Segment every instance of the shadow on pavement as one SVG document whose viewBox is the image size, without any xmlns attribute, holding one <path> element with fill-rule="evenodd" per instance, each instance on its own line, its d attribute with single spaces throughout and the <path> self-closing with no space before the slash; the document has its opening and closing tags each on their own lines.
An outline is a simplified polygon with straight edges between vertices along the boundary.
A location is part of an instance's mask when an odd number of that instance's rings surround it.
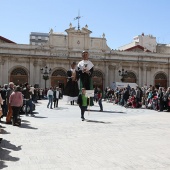
<svg viewBox="0 0 170 170">
<path fill-rule="evenodd" d="M 0 134 L 11 134 L 11 133 L 4 130 L 5 129 L 0 129 Z"/>
<path fill-rule="evenodd" d="M 39 114 L 39 112 L 33 112 L 33 114 Z"/>
<path fill-rule="evenodd" d="M 92 110 L 90 109 L 89 111 L 92 111 L 92 112 L 100 112 L 100 113 L 103 113 L 104 112 L 104 113 L 121 113 L 121 114 L 127 114 L 126 112 L 121 112 L 121 111 L 102 111 L 102 112 L 100 110 Z M 88 110 L 87 110 L 88 111 Z"/>
<path fill-rule="evenodd" d="M 1 121 L 0 123 L 2 124 L 6 124 L 6 121 Z"/>
<path fill-rule="evenodd" d="M 86 123 L 87 122 L 100 123 L 107 124 L 111 124 L 111 122 L 106 122 L 102 121 L 92 120 L 85 119 Z"/>
<path fill-rule="evenodd" d="M 20 151 L 21 150 L 21 146 L 16 146 L 10 143 L 10 141 L 8 141 L 4 139 L 3 139 L 0 145 L 0 169 L 2 169 L 8 167 L 5 163 L 6 162 L 10 161 L 14 162 L 19 161 L 19 158 L 15 157 L 13 157 L 10 155 L 11 151 L 10 150 L 16 151 Z"/>
<path fill-rule="evenodd" d="M 49 117 L 38 116 L 34 116 L 34 118 L 47 118 Z"/>
<path fill-rule="evenodd" d="M 22 121 L 22 122 L 29 123 L 31 121 L 23 120 Z"/>
<path fill-rule="evenodd" d="M 31 127 L 30 124 L 26 123 L 22 123 L 22 120 L 21 122 L 21 126 L 19 126 L 19 128 L 32 129 L 37 130 L 38 128 Z"/>
<path fill-rule="evenodd" d="M 68 109 L 70 108 L 64 107 L 55 107 L 57 108 L 53 108 L 53 110 L 61 110 Z"/>
</svg>

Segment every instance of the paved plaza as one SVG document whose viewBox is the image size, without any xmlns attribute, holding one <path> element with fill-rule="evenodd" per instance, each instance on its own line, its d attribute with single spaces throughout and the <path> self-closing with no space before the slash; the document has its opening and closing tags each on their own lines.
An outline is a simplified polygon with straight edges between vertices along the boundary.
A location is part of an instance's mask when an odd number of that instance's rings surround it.
<svg viewBox="0 0 170 170">
<path fill-rule="evenodd" d="M 110 103 L 103 102 L 104 112 L 99 112 L 99 107 L 97 103 L 89 109 L 92 111 L 85 113 L 86 122 L 81 121 L 80 116 L 80 108 L 76 105 L 71 105 L 59 99 L 59 108 L 51 109 L 47 109 L 47 100 L 41 100 L 36 106 L 35 117 L 22 115 L 22 127 L 15 127 L 11 125 L 7 125 L 2 121 L 2 125 L 1 136 L 4 138 L 0 145 L 0 169 L 15 170 L 98 170 L 170 170 L 170 113 L 166 112 L 157 112 L 152 110 L 140 109 L 129 109 Z"/>
</svg>

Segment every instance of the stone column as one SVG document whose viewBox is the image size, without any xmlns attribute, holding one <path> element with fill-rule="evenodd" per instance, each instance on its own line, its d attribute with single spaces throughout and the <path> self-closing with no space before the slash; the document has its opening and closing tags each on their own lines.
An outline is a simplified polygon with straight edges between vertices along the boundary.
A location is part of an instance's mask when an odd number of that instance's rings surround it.
<svg viewBox="0 0 170 170">
<path fill-rule="evenodd" d="M 9 74 L 8 76 L 8 71 L 5 71 L 4 68 L 5 60 L 1 58 L 0 59 L 0 85 L 4 86 L 3 85 L 6 83 L 7 85 L 9 80 L 8 81 Z M 8 70 L 8 69 L 7 68 L 7 70 Z"/>
<path fill-rule="evenodd" d="M 139 64 L 138 73 L 138 83 L 139 87 L 142 87 L 144 85 L 142 84 L 143 80 L 142 69 L 140 65 Z"/>
<path fill-rule="evenodd" d="M 108 85 L 111 86 L 114 81 L 115 83 L 115 68 L 117 67 L 110 65 L 109 66 L 109 74 L 108 75 L 109 79 L 108 82 L 109 80 Z"/>
<path fill-rule="evenodd" d="M 168 57 L 168 70 L 167 83 L 167 87 L 170 87 L 170 77 L 169 79 L 170 71 L 170 65 L 169 61 L 170 62 Z"/>
<path fill-rule="evenodd" d="M 153 85 L 154 82 L 152 82 L 151 75 L 151 68 L 150 67 L 146 67 L 146 74 L 147 86 L 152 85 Z"/>
<path fill-rule="evenodd" d="M 148 87 L 147 76 L 147 65 L 144 65 L 143 67 L 142 76 L 143 74 L 142 78 L 142 82 L 143 82 L 142 86 L 144 86 L 146 84 Z"/>
<path fill-rule="evenodd" d="M 34 81 L 35 73 L 33 62 L 30 57 L 29 59 L 29 76 L 28 74 L 29 79 L 29 81 L 28 79 L 29 84 L 33 86 L 34 85 Z"/>
<path fill-rule="evenodd" d="M 2 68 L 2 61 L 0 57 L 0 83 L 1 87 L 3 85 L 2 82 L 3 84 L 2 79 L 3 75 Z"/>
<path fill-rule="evenodd" d="M 104 90 L 107 86 L 111 85 L 109 83 L 109 69 L 107 64 L 105 62 L 105 78 L 104 76 L 105 85 Z"/>
<path fill-rule="evenodd" d="M 32 84 L 34 87 L 34 84 L 39 84 L 40 82 L 40 70 L 38 66 L 38 61 L 36 60 L 33 61 L 33 65 L 34 69 L 33 67 L 34 72 L 33 79 L 33 84 Z"/>
</svg>

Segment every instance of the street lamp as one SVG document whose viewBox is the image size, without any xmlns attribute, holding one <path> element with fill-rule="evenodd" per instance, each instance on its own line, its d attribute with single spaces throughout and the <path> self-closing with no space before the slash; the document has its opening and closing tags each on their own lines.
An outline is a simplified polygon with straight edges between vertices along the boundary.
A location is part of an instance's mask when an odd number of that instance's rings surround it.
<svg viewBox="0 0 170 170">
<path fill-rule="evenodd" d="M 49 74 L 51 73 L 51 68 L 47 69 L 49 68 L 46 66 L 45 67 L 40 69 L 41 73 L 43 74 L 43 78 L 45 81 L 45 90 L 46 88 L 46 82 L 49 78 Z"/>
<path fill-rule="evenodd" d="M 122 82 L 124 82 L 124 80 L 125 76 L 129 73 L 123 69 L 121 70 L 117 71 L 119 72 L 119 76 L 123 77 L 121 79 Z"/>
</svg>

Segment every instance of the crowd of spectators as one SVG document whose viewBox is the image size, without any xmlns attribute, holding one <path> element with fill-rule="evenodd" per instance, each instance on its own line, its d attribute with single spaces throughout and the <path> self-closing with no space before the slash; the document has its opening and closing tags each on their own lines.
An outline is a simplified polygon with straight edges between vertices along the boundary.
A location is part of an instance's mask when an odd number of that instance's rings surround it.
<svg viewBox="0 0 170 170">
<path fill-rule="evenodd" d="M 125 107 L 138 108 L 143 108 L 152 109 L 158 111 L 166 111 L 170 112 L 170 87 L 167 88 L 167 89 L 164 87 L 152 86 L 151 84 L 148 88 L 147 86 L 141 87 L 137 86 L 136 88 L 132 87 L 132 88 L 128 85 L 127 87 L 123 88 L 118 88 L 118 87 L 114 90 L 108 87 L 105 90 L 105 95 L 104 100 L 108 101 L 109 102 L 114 102 L 114 104 L 117 104 Z"/>
<path fill-rule="evenodd" d="M 16 86 L 13 82 L 9 82 L 9 84 L 4 84 L 4 86 L 2 88 L 0 85 L 0 123 L 1 121 L 1 120 L 4 116 L 6 119 L 6 124 L 11 124 L 15 126 L 20 126 L 21 122 L 20 117 L 20 111 L 24 108 L 22 108 L 24 104 L 25 108 L 24 111 L 26 116 L 28 116 L 30 114 L 32 116 L 34 116 L 33 111 L 33 103 L 38 103 L 38 100 L 45 99 L 47 99 L 47 93 L 49 89 L 46 88 L 46 89 L 39 88 L 35 86 L 31 86 L 31 85 L 27 83 L 19 85 Z M 3 138 L 0 138 L 0 143 L 2 139 Z M 62 96 L 63 95 L 60 95 L 60 99 Z M 1 124 L 0 127 L 1 129 L 2 128 Z M 62 93 L 63 92 L 59 93 L 62 94 Z M 53 102 L 56 103 L 56 101 Z M 29 110 L 28 108 L 29 106 Z"/>
</svg>

